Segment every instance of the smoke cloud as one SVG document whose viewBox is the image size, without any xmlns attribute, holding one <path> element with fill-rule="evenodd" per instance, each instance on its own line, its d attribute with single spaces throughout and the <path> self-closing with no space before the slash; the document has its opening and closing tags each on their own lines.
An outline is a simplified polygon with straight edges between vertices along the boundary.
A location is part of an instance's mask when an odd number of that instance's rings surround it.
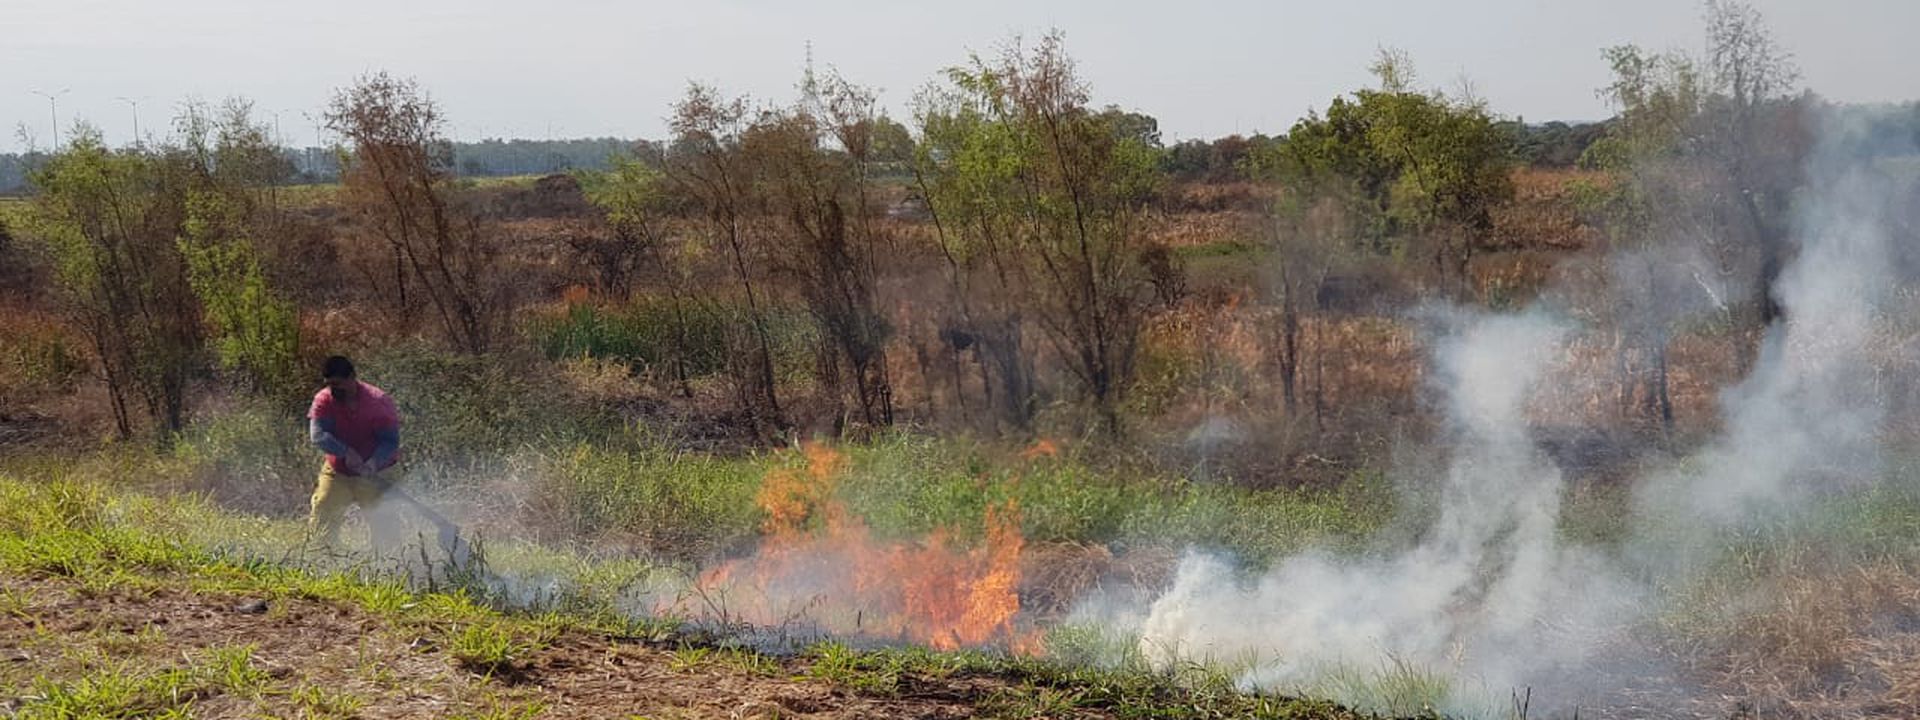
<svg viewBox="0 0 1920 720">
<path fill-rule="evenodd" d="M 1357 557 L 1313 550 L 1253 571 L 1199 550 L 1188 553 L 1169 589 L 1150 602 L 1138 627 L 1140 652 L 1159 667 L 1194 659 L 1237 669 L 1242 686 L 1283 692 L 1332 693 L 1340 700 L 1384 710 L 1419 710 L 1396 705 L 1392 686 L 1435 679 L 1450 689 L 1437 701 L 1443 712 L 1486 715 L 1526 688 L 1562 707 L 1619 688 L 1621 665 L 1645 678 L 1663 672 L 1651 657 L 1623 658 L 1618 646 L 1631 629 L 1660 608 L 1659 589 L 1681 585 L 1724 552 L 1717 536 L 1803 507 L 1810 499 L 1877 480 L 1887 371 L 1889 304 L 1899 280 L 1888 227 L 1901 185 L 1878 168 L 1847 120 L 1826 116 L 1793 222 L 1793 253 L 1772 291 L 1785 307 L 1785 320 L 1768 329 L 1749 373 L 1719 397 L 1720 429 L 1700 449 L 1636 481 L 1630 538 L 1618 548 L 1585 547 L 1563 539 L 1560 512 L 1566 483 L 1529 435 L 1528 405 L 1557 390 L 1548 375 L 1578 329 L 1537 309 L 1509 316 L 1460 312 L 1431 345 L 1434 384 L 1444 412 L 1446 461 L 1435 482 L 1433 521 L 1400 551 Z M 1651 317 L 1620 320 L 1671 324 L 1674 304 L 1651 297 L 1622 305 Z M 1692 306 L 1718 308 L 1724 293 L 1703 280 Z M 1672 275 L 1675 269 L 1628 256 L 1629 264 Z M 1670 291 L 1684 282 L 1637 284 Z"/>
<path fill-rule="evenodd" d="M 1413 548 L 1388 557 L 1355 560 L 1317 552 L 1286 559 L 1261 576 L 1242 583 L 1226 561 L 1196 552 L 1185 559 L 1170 590 L 1154 602 L 1141 630 L 1141 652 L 1159 667 L 1187 659 L 1244 665 L 1243 686 L 1312 693 L 1332 677 L 1402 667 L 1440 673 L 1490 688 L 1523 687 L 1539 674 L 1579 663 L 1596 638 L 1634 606 L 1635 593 L 1604 558 L 1557 540 L 1563 480 L 1559 471 L 1543 458 L 1527 432 L 1527 403 L 1570 331 L 1563 323 L 1537 313 L 1466 318 L 1435 352 L 1436 379 L 1445 396 L 1449 446 L 1454 448 L 1437 492 L 1438 516 Z M 1484 696 L 1462 696 L 1463 703 L 1480 703 Z"/>
</svg>

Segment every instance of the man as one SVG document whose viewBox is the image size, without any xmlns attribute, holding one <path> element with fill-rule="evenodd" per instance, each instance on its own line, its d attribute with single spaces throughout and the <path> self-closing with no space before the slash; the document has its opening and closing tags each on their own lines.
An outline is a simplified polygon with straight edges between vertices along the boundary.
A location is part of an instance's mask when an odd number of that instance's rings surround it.
<svg viewBox="0 0 1920 720">
<path fill-rule="evenodd" d="M 370 525 L 373 550 L 378 553 L 397 549 L 400 525 L 389 509 L 380 506 L 386 485 L 377 474 L 396 463 L 399 452 L 399 417 L 393 400 L 379 388 L 358 380 L 351 360 L 340 355 L 326 358 L 322 373 L 326 386 L 315 394 L 308 416 L 311 442 L 326 454 L 311 502 L 310 533 L 317 533 L 324 544 L 331 546 L 337 542 L 339 527 L 349 506 L 359 504 Z"/>
</svg>

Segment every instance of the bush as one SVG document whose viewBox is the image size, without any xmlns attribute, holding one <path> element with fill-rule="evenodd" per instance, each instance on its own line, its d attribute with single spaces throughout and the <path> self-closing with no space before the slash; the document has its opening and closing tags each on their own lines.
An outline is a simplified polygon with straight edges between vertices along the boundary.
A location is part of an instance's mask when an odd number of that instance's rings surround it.
<svg viewBox="0 0 1920 720">
<path fill-rule="evenodd" d="M 192 490 L 211 492 L 213 499 L 226 507 L 273 514 L 297 514 L 304 511 L 321 455 L 309 446 L 306 422 L 301 416 L 255 401 L 194 422 L 175 437 L 171 447 L 172 459 L 179 463 Z M 156 468 L 154 474 L 165 474 L 163 470 Z"/>
<path fill-rule="evenodd" d="M 391 393 L 402 416 L 402 445 L 410 467 L 461 470 L 478 461 L 489 461 L 531 447 L 563 447 L 579 440 L 614 435 L 618 423 L 606 409 L 593 407 L 577 396 L 540 360 L 503 354 L 484 356 L 452 354 L 422 345 L 405 345 L 377 352 L 358 362 L 361 378 Z"/>
<path fill-rule="evenodd" d="M 612 449 L 597 443 L 582 443 L 553 459 L 537 498 L 547 505 L 542 515 L 559 519 L 553 526 L 572 538 L 593 538 L 613 533 L 634 537 L 645 549 L 662 556 L 692 560 L 706 559 L 755 535 L 762 516 L 754 498 L 768 464 L 757 460 L 726 460 L 707 455 L 686 454 L 646 442 L 629 449 Z"/>
<path fill-rule="evenodd" d="M 641 297 L 623 306 L 570 305 L 561 313 L 533 320 L 527 330 L 535 345 L 550 359 L 586 357 L 626 362 L 635 373 L 673 379 L 679 370 L 673 364 L 682 362 L 688 378 L 701 378 L 725 372 L 729 359 L 728 335 L 732 328 L 751 322 L 744 308 L 686 301 L 677 308 L 671 299 L 658 297 Z M 791 309 L 768 309 L 765 316 L 775 355 L 776 372 L 785 379 L 811 372 L 818 331 L 806 313 Z"/>
</svg>

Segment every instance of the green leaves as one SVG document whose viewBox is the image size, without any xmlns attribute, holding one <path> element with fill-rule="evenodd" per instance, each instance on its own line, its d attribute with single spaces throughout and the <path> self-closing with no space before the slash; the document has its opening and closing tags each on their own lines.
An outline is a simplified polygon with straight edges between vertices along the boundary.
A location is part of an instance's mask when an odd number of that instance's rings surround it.
<svg viewBox="0 0 1920 720">
<path fill-rule="evenodd" d="M 177 240 L 178 250 L 186 260 L 189 282 L 203 309 L 222 368 L 240 373 L 256 390 L 291 392 L 300 385 L 296 365 L 299 332 L 293 304 L 275 295 L 267 284 L 257 256 L 247 235 L 246 222 L 239 205 L 229 197 L 213 192 L 200 191 L 189 194 L 184 232 Z"/>
<path fill-rule="evenodd" d="M 607 171 L 579 173 L 579 177 L 586 199 L 606 213 L 608 223 L 617 229 L 636 227 L 652 221 L 662 212 L 661 205 L 666 198 L 662 172 L 636 158 L 616 156 L 610 159 L 611 168 Z"/>
</svg>

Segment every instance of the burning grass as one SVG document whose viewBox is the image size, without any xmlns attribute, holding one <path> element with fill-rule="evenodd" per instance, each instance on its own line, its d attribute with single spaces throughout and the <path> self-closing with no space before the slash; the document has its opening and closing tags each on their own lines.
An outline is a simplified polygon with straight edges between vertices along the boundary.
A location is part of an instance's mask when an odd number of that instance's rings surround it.
<svg viewBox="0 0 1920 720">
<path fill-rule="evenodd" d="M 805 447 L 805 469 L 777 468 L 764 480 L 756 500 L 765 515 L 762 544 L 753 555 L 721 564 L 700 574 L 693 593 L 699 604 L 688 608 L 685 599 L 665 609 L 764 627 L 802 621 L 832 635 L 862 637 L 925 645 L 941 650 L 989 646 L 1029 648 L 1032 641 L 1019 636 L 1013 622 L 1020 611 L 1021 552 L 1024 545 L 1017 506 L 1011 501 L 988 507 L 983 518 L 985 541 L 976 547 L 962 547 L 945 528 L 916 541 L 884 541 L 832 494 L 846 467 L 846 457 L 830 447 L 815 444 Z"/>
</svg>

